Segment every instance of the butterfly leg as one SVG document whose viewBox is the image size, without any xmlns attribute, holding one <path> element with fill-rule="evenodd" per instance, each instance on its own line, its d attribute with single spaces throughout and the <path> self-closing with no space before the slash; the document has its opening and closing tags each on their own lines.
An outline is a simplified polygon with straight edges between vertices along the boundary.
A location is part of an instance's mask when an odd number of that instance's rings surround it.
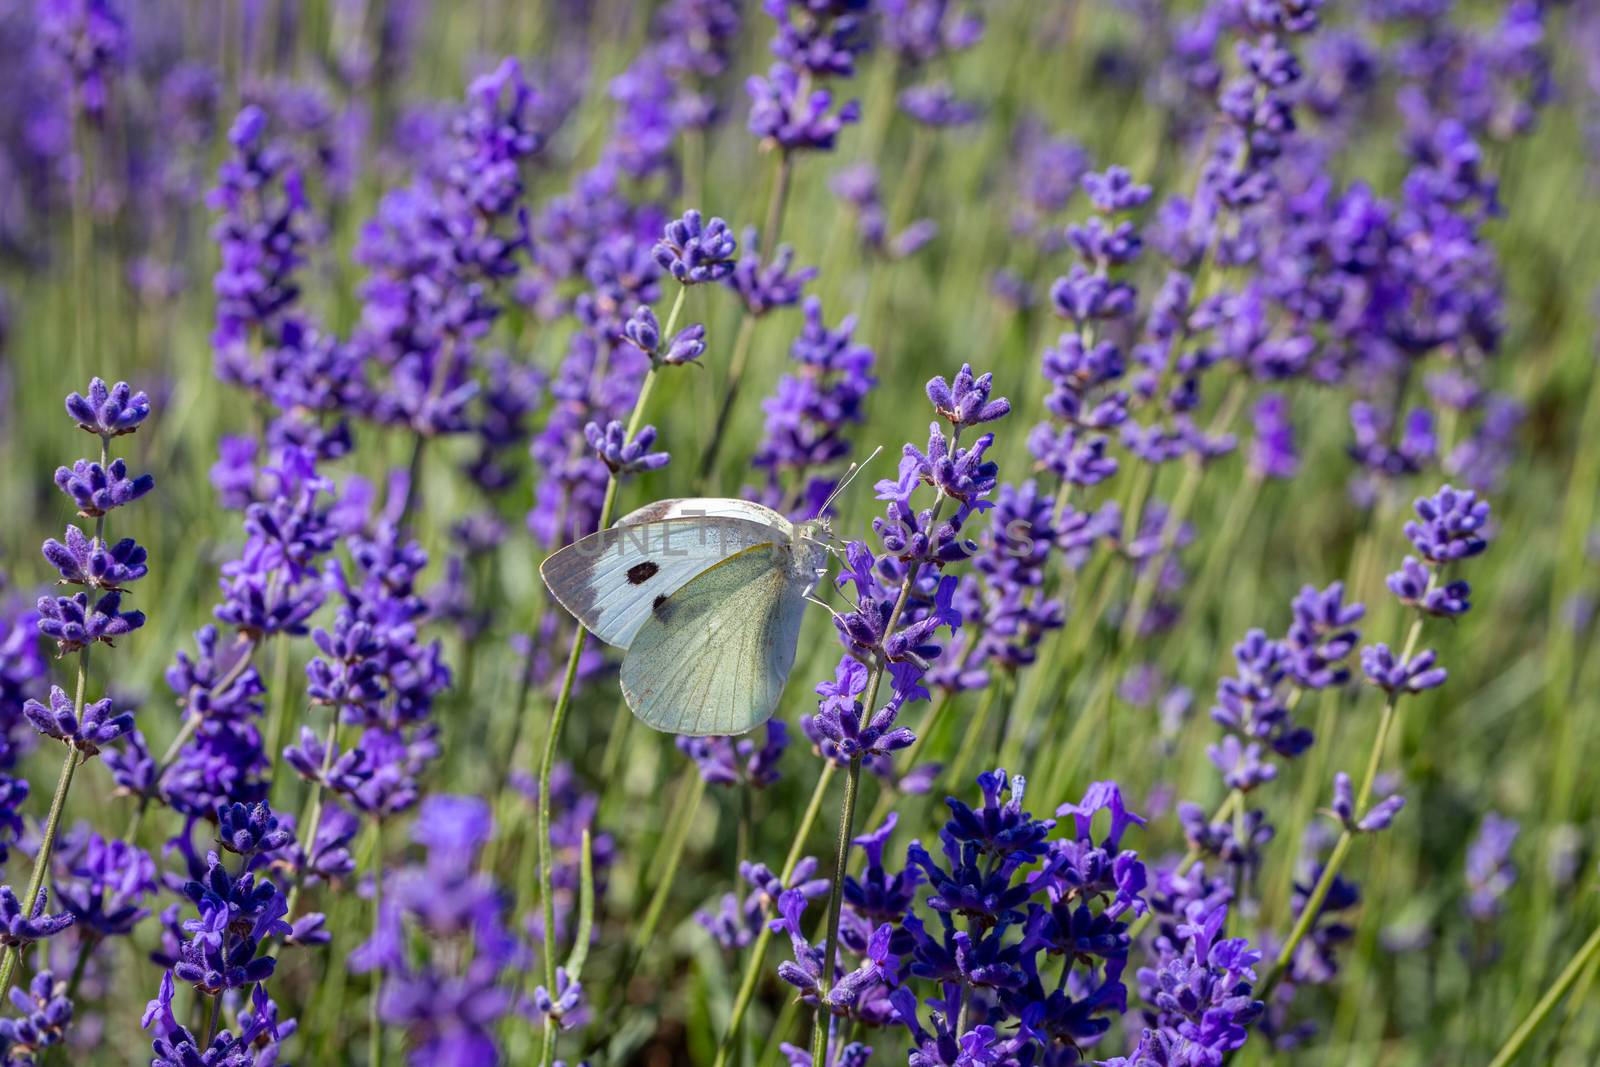
<svg viewBox="0 0 1600 1067">
<path fill-rule="evenodd" d="M 832 617 L 837 621 L 842 619 L 841 614 L 834 609 L 826 602 L 817 597 L 812 593 L 809 592 L 805 594 L 804 599 L 827 610 Z"/>
</svg>

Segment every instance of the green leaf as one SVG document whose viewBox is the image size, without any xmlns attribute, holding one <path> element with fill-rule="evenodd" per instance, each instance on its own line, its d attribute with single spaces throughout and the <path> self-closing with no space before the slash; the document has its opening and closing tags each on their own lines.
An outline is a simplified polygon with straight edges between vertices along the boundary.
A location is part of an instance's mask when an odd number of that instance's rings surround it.
<svg viewBox="0 0 1600 1067">
<path fill-rule="evenodd" d="M 579 918 L 573 946 L 565 966 L 569 979 L 574 982 L 578 981 L 589 951 L 594 913 L 594 884 L 591 839 L 590 831 L 586 828 L 582 834 L 580 873 Z"/>
</svg>

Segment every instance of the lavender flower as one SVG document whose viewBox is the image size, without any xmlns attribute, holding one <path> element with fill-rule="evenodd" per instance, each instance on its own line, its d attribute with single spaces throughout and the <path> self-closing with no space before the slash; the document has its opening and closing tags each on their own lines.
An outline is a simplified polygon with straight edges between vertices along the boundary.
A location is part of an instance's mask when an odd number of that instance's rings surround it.
<svg viewBox="0 0 1600 1067">
<path fill-rule="evenodd" d="M 128 936 L 150 912 L 143 904 L 158 890 L 156 865 L 147 852 L 125 841 L 104 838 L 93 832 L 72 835 L 63 843 L 57 861 L 60 869 L 55 880 L 55 894 L 58 902 L 79 928 L 101 937 Z"/>
<path fill-rule="evenodd" d="M 838 135 L 844 126 L 856 122 L 860 116 L 859 104 L 852 100 L 834 110 L 834 98 L 830 89 L 816 88 L 803 95 L 801 75 L 795 68 L 779 62 L 772 66 L 765 77 L 753 76 L 746 81 L 746 90 L 752 102 L 747 128 L 758 138 L 786 152 L 832 150 Z"/>
<path fill-rule="evenodd" d="M 1387 644 L 1380 643 L 1362 648 L 1361 657 L 1362 668 L 1369 682 L 1393 695 L 1421 692 L 1441 685 L 1447 676 L 1445 669 L 1433 666 L 1437 656 L 1431 651 L 1424 651 L 1402 663 Z"/>
<path fill-rule="evenodd" d="M 1438 565 L 1473 557 L 1483 552 L 1487 546 L 1488 503 L 1479 500 L 1474 492 L 1456 490 L 1446 484 L 1432 497 L 1419 498 L 1414 505 L 1419 521 L 1408 522 L 1405 526 L 1406 535 L 1424 559 L 1433 564 Z"/>
<path fill-rule="evenodd" d="M 682 284 L 689 285 L 721 280 L 733 272 L 738 245 L 727 225 L 720 217 L 704 222 L 699 211 L 690 210 L 680 218 L 667 224 L 661 240 L 657 242 L 652 251 L 658 264 Z"/>
<path fill-rule="evenodd" d="M 66 993 L 67 983 L 58 982 L 51 971 L 43 970 L 34 975 L 26 990 L 16 989 L 11 992 L 10 999 L 18 1017 L 0 1019 L 0 1053 L 9 1064 L 30 1065 L 48 1056 L 48 1049 L 63 1042 L 67 1028 L 73 1018 L 73 1003 Z"/>
<path fill-rule="evenodd" d="M 55 738 L 87 757 L 97 754 L 101 748 L 114 742 L 133 728 L 134 716 L 131 712 L 112 714 L 112 701 L 109 697 L 83 706 L 80 714 L 75 708 L 73 700 L 59 686 L 51 686 L 48 705 L 36 700 L 27 701 L 23 710 L 28 720 L 41 735 Z"/>
<path fill-rule="evenodd" d="M 643 426 L 630 438 L 620 420 L 613 420 L 602 429 L 593 421 L 585 427 L 585 438 L 599 457 L 614 474 L 625 475 L 659 469 L 670 461 L 669 453 L 648 451 L 657 436 L 654 426 Z"/>
<path fill-rule="evenodd" d="M 777 766 L 789 743 L 788 728 L 781 720 L 773 719 L 766 724 L 766 739 L 760 745 L 752 738 L 678 736 L 675 740 L 678 749 L 695 761 L 704 779 L 711 784 L 763 788 L 776 782 L 781 776 Z"/>
<path fill-rule="evenodd" d="M 69 912 L 46 914 L 48 891 L 41 889 L 31 909 L 25 911 L 23 905 L 9 885 L 0 885 L 0 945 L 10 949 L 24 949 L 36 942 L 54 937 L 74 924 L 74 916 Z"/>
<path fill-rule="evenodd" d="M 1516 881 L 1518 872 L 1510 854 L 1520 831 L 1519 823 L 1490 811 L 1484 816 L 1477 834 L 1468 846 L 1465 865 L 1465 875 L 1468 893 L 1465 905 L 1468 915 L 1477 922 L 1487 922 L 1497 917 L 1504 907 L 1504 898 Z"/>
</svg>

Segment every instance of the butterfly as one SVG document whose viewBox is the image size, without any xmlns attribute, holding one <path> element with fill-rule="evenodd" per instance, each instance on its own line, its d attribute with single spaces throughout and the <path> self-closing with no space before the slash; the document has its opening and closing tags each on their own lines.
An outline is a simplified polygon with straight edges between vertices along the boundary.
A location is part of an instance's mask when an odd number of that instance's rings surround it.
<svg viewBox="0 0 1600 1067">
<path fill-rule="evenodd" d="M 547 557 L 539 571 L 551 594 L 591 632 L 606 643 L 626 650 L 620 672 L 622 694 L 636 716 L 654 729 L 685 735 L 730 735 L 747 731 L 771 718 L 794 662 L 805 606 L 827 569 L 831 538 L 825 518 L 795 523 L 767 507 L 736 498 L 663 499 L 626 515 L 613 526 L 587 536 Z"/>
</svg>

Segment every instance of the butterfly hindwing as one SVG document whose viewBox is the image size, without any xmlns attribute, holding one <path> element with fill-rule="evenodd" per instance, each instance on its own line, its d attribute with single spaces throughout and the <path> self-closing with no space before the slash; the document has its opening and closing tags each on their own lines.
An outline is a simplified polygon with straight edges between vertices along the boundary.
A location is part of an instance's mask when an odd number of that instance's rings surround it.
<svg viewBox="0 0 1600 1067">
<path fill-rule="evenodd" d="M 770 526 L 750 519 L 722 516 L 686 515 L 666 519 L 626 522 L 590 535 L 550 555 L 540 568 L 542 578 L 558 601 L 603 642 L 619 647 L 628 647 L 656 604 L 667 599 L 708 568 L 755 546 L 772 544 L 778 535 Z"/>
<path fill-rule="evenodd" d="M 755 546 L 718 563 L 651 610 L 624 658 L 621 670 L 622 692 L 638 718 L 658 730 L 691 735 L 725 735 L 745 732 L 767 720 L 775 709 L 793 663 L 804 607 L 803 587 L 793 582 L 786 561 L 787 545 Z"/>
</svg>

